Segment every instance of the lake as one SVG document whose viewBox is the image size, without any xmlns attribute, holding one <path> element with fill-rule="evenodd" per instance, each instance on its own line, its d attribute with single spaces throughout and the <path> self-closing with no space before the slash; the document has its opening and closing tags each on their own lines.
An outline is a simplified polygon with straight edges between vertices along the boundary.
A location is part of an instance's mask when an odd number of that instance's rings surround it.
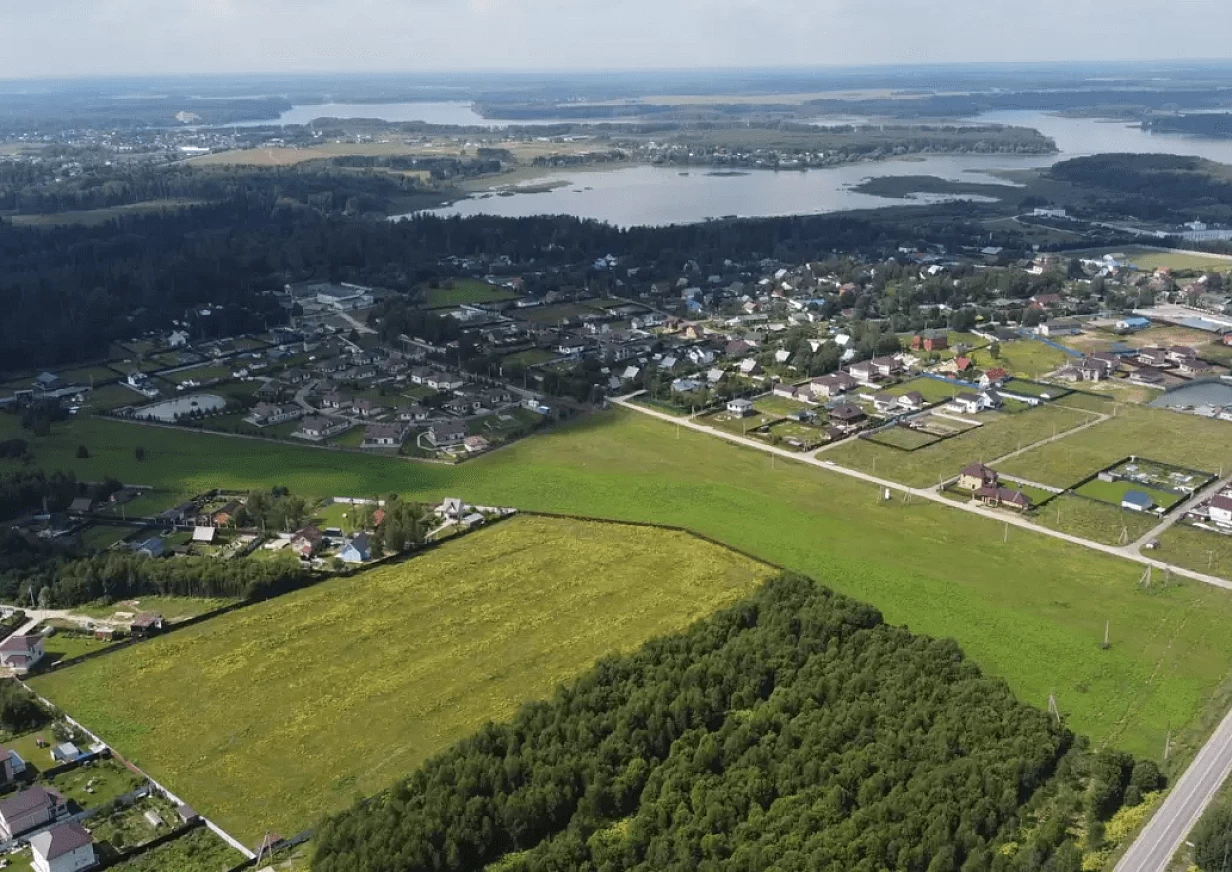
<svg viewBox="0 0 1232 872">
<path fill-rule="evenodd" d="M 220 396 L 209 394 L 196 394 L 190 396 L 180 397 L 139 408 L 134 413 L 136 418 L 151 419 L 169 423 L 176 421 L 176 415 L 186 415 L 193 412 L 208 413 L 225 409 L 226 401 Z"/>
<path fill-rule="evenodd" d="M 1165 393 L 1152 401 L 1149 405 L 1156 408 L 1213 406 L 1218 407 L 1232 407 L 1232 383 L 1215 380 L 1187 385 Z"/>
<path fill-rule="evenodd" d="M 514 217 L 548 214 L 566 214 L 605 221 L 620 226 L 690 223 L 728 216 L 759 217 L 822 213 L 936 202 L 935 196 L 904 199 L 879 197 L 855 192 L 852 187 L 869 177 L 927 175 L 951 180 L 1005 185 L 1007 197 L 1014 195 L 1014 186 L 991 172 L 1043 167 L 1074 157 L 1106 152 L 1165 153 L 1196 156 L 1232 164 L 1232 140 L 1217 140 L 1173 134 L 1151 133 L 1124 123 L 1085 118 L 1066 118 L 1031 110 L 988 113 L 963 122 L 997 123 L 1035 128 L 1054 139 L 1060 151 L 1055 155 L 929 155 L 803 171 L 750 170 L 740 175 L 714 174 L 706 167 L 683 168 L 642 166 L 612 170 L 563 170 L 546 176 L 543 181 L 570 182 L 547 192 L 480 195 L 434 210 L 433 214 L 466 216 L 480 214 Z"/>
<path fill-rule="evenodd" d="M 512 121 L 488 119 L 474 111 L 472 103 L 468 101 L 419 101 L 392 103 L 333 103 L 297 105 L 274 118 L 223 125 L 227 127 L 247 127 L 277 125 L 306 125 L 318 118 L 354 119 L 359 118 L 376 119 L 392 123 L 419 122 L 440 125 L 471 126 L 493 128 L 505 127 L 514 124 L 529 126 L 568 123 L 559 119 L 537 119 Z"/>
</svg>

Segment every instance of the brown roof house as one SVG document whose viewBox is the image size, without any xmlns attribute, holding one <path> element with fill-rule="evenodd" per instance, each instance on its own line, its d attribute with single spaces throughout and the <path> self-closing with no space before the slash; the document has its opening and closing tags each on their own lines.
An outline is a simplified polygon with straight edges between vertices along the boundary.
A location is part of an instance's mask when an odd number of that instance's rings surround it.
<svg viewBox="0 0 1232 872">
<path fill-rule="evenodd" d="M 64 797 L 55 788 L 42 785 L 37 785 L 0 800 L 0 836 L 6 839 L 10 839 L 19 834 L 54 821 L 67 814 L 67 805 Z"/>
<path fill-rule="evenodd" d="M 9 668 L 19 675 L 25 674 L 37 664 L 45 655 L 42 636 L 37 634 L 13 635 L 0 643 L 0 666 Z"/>
<path fill-rule="evenodd" d="M 38 872 L 77 872 L 93 867 L 97 861 L 92 836 L 78 821 L 70 820 L 50 828 L 31 837 L 30 841 L 33 868 Z"/>
<path fill-rule="evenodd" d="M 973 492 L 986 487 L 996 487 L 999 482 L 999 476 L 995 470 L 981 463 L 974 463 L 963 469 L 959 476 L 957 483 L 959 488 Z"/>
</svg>

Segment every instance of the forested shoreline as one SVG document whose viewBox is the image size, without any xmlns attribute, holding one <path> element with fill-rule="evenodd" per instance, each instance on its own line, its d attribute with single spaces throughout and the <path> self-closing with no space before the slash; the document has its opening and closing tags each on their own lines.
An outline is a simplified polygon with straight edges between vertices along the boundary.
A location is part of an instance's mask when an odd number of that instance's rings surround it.
<svg viewBox="0 0 1232 872">
<path fill-rule="evenodd" d="M 952 641 L 922 638 L 884 623 L 879 612 L 797 576 L 774 579 L 749 600 L 704 620 L 685 633 L 653 641 L 633 655 L 607 658 L 552 700 L 525 705 L 509 723 L 487 726 L 387 792 L 326 821 L 319 831 L 313 868 L 319 872 L 398 872 L 477 869 L 491 863 L 502 872 L 545 869 L 622 870 L 868 870 L 1078 872 L 1083 856 L 1070 824 L 1085 826 L 1087 847 L 1097 844 L 1103 821 L 1159 784 L 1157 769 L 1112 752 L 1094 753 L 1046 714 L 1016 701 L 1004 682 L 983 676 Z"/>
</svg>

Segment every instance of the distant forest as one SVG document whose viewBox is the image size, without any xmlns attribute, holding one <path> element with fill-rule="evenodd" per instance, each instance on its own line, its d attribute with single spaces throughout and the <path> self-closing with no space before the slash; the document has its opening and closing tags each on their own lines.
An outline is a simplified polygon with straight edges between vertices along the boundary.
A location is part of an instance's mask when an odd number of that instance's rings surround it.
<svg viewBox="0 0 1232 872">
<path fill-rule="evenodd" d="M 686 633 L 653 641 L 633 655 L 608 658 L 550 701 L 525 705 L 509 723 L 485 727 L 390 790 L 324 822 L 316 838 L 315 872 L 406 872 L 483 869 L 516 872 L 539 870 L 783 870 L 951 872 L 1079 872 L 1082 854 L 1071 833 L 1081 823 L 1088 847 L 1098 847 L 1104 819 L 1161 785 L 1157 768 L 1115 752 L 1092 753 L 1048 715 L 1016 701 L 1005 683 L 983 676 L 952 642 L 927 639 L 885 624 L 875 609 L 834 594 L 804 578 L 784 575 L 751 598 L 698 624 Z"/>
<path fill-rule="evenodd" d="M 1227 166 L 1195 157 L 1159 154 L 1106 154 L 1069 160 L 1054 165 L 1049 172 L 1055 178 L 1094 189 L 1090 197 L 1095 211 L 1104 214 L 1119 214 L 1149 220 L 1179 223 L 1200 218 L 1212 222 L 1232 222 L 1232 177 Z"/>
</svg>

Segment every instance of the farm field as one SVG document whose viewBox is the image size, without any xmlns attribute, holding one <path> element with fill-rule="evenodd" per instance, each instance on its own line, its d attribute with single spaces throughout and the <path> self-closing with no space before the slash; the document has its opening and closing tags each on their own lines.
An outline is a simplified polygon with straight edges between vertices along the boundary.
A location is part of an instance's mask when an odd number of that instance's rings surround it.
<svg viewBox="0 0 1232 872">
<path fill-rule="evenodd" d="M 1034 442 L 1082 425 L 1092 418 L 1083 412 L 1045 404 L 1028 412 L 1010 415 L 983 413 L 973 419 L 984 422 L 984 426 L 920 450 L 906 453 L 861 439 L 853 440 L 827 453 L 825 457 L 836 464 L 912 486 L 935 485 L 940 479 L 955 476 L 965 466 L 974 462 L 989 462 Z M 1033 478 L 1029 473 L 1023 472 L 1024 477 Z"/>
<path fill-rule="evenodd" d="M 1041 446 L 997 467 L 1006 474 L 1019 475 L 1057 487 L 1066 487 L 1126 457 L 1135 456 L 1215 473 L 1222 469 L 1232 472 L 1232 427 L 1226 422 L 1167 411 L 1122 404 L 1113 418 L 1057 442 Z M 1061 401 L 1064 405 L 1072 398 Z"/>
<path fill-rule="evenodd" d="M 252 844 L 269 828 L 293 834 L 349 803 L 356 793 L 372 794 L 491 719 L 508 718 L 523 701 L 543 697 L 608 653 L 631 650 L 647 639 L 677 630 L 754 590 L 773 569 L 681 532 L 522 516 L 407 561 L 308 588 L 36 680 L 37 689 L 192 801 L 197 809 Z M 185 752 L 183 726 L 193 724 L 192 750 Z"/>
<path fill-rule="evenodd" d="M 1232 596 L 1202 584 L 1183 582 L 1166 590 L 1138 590 L 1141 566 L 1024 531 L 1013 531 L 1004 543 L 1002 525 L 931 503 L 880 502 L 871 486 L 812 467 L 780 461 L 773 470 L 765 454 L 631 413 L 615 411 L 588 418 L 454 468 L 430 465 L 87 419 L 55 426 L 51 436 L 30 441 L 37 462 L 97 481 L 107 474 L 188 494 L 223 486 L 241 489 L 282 485 L 308 497 L 398 492 L 427 500 L 456 495 L 494 505 L 684 525 L 803 573 L 880 608 L 889 620 L 929 635 L 954 637 L 987 672 L 1003 677 L 1020 697 L 1042 708 L 1053 691 L 1070 727 L 1095 739 L 1158 760 L 1166 730 L 1173 729 L 1175 766 L 1223 713 L 1210 699 L 1226 683 L 1232 640 L 1223 629 L 1232 621 Z M 1102 652 L 1097 643 L 1110 616 L 1124 629 L 1123 641 Z M 1125 455 L 1120 453 L 1063 480 L 1066 485 Z M 104 447 L 77 461 L 74 450 L 81 441 Z M 134 460 L 133 447 L 144 444 L 150 454 L 143 464 Z M 0 414 L 0 439 L 14 427 L 13 419 Z M 1037 467 L 1028 464 L 1022 474 L 1035 480 Z"/>
</svg>

